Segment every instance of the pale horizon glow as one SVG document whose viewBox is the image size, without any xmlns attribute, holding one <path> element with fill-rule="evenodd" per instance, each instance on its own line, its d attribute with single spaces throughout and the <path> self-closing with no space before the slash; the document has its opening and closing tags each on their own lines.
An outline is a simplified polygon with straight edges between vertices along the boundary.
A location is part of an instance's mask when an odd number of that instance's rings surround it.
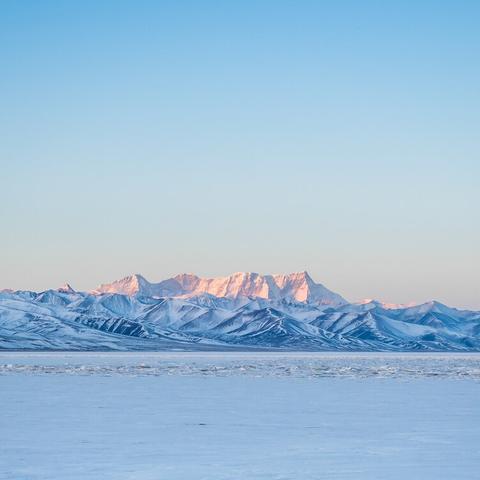
<svg viewBox="0 0 480 480">
<path fill-rule="evenodd" d="M 242 270 L 269 274 L 308 271 L 314 280 L 353 302 L 370 297 L 391 304 L 423 303 L 432 299 L 457 308 L 480 309 L 480 190 L 477 183 L 480 176 L 480 39 L 478 2 L 353 2 L 270 1 L 233 3 L 128 1 L 40 2 L 30 0 L 0 4 L 0 92 L 2 103 L 0 115 L 0 214 L 2 218 L 0 288 L 44 290 L 66 284 L 85 291 L 137 272 L 154 282 L 189 271 L 203 277 L 226 276 Z"/>
</svg>

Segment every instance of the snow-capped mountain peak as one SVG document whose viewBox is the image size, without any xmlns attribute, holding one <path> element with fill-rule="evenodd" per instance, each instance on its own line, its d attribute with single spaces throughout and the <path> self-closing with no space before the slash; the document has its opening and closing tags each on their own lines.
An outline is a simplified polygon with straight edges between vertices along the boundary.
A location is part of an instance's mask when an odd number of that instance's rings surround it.
<svg viewBox="0 0 480 480">
<path fill-rule="evenodd" d="M 449 315 L 450 313 L 455 315 L 458 310 L 448 306 L 440 302 L 436 301 L 430 301 L 428 302 L 414 306 L 411 310 L 417 313 L 421 314 L 425 314 L 431 312 L 445 314 Z"/>
<path fill-rule="evenodd" d="M 173 278 L 180 284 L 185 295 L 197 295 L 207 293 L 219 297 L 227 297 L 231 298 L 248 297 L 271 298 L 276 292 L 274 291 L 275 287 L 267 276 L 262 276 L 257 273 L 247 272 L 238 272 L 226 277 L 203 278 L 190 274 L 181 274 Z"/>
<path fill-rule="evenodd" d="M 63 293 L 67 293 L 71 294 L 76 293 L 74 289 L 72 288 L 70 284 L 66 283 L 65 283 L 57 289 L 58 292 Z"/>
<path fill-rule="evenodd" d="M 413 302 L 405 304 L 383 302 L 375 299 L 367 298 L 355 303 L 358 305 L 362 306 L 366 308 L 368 307 L 373 308 L 377 307 L 382 308 L 388 310 L 393 310 L 409 308 L 418 305 Z"/>
<path fill-rule="evenodd" d="M 209 294 L 218 297 L 234 298 L 248 297 L 268 299 L 272 300 L 289 299 L 301 302 L 309 302 L 327 305 L 339 305 L 347 303 L 345 299 L 322 285 L 315 283 L 307 272 L 298 272 L 289 274 L 273 275 L 263 275 L 253 272 L 238 272 L 226 277 L 203 278 L 193 274 L 180 274 L 158 283 L 151 283 L 139 274 L 129 276 L 109 284 L 103 284 L 92 291 L 93 294 L 116 293 L 131 296 L 139 294 L 144 296 L 169 297 L 195 296 Z"/>
<path fill-rule="evenodd" d="M 93 294 L 116 293 L 125 295 L 132 296 L 138 293 L 143 289 L 141 288 L 150 284 L 144 277 L 139 274 L 134 274 L 125 277 L 121 279 L 108 284 L 102 284 L 91 292 Z"/>
<path fill-rule="evenodd" d="M 277 286 L 280 290 L 282 297 L 289 298 L 303 302 L 317 302 L 327 304 L 336 304 L 347 303 L 343 298 L 327 289 L 323 285 L 315 283 L 307 272 L 303 271 L 304 272 L 297 272 L 286 275 L 274 275 L 273 278 Z"/>
</svg>

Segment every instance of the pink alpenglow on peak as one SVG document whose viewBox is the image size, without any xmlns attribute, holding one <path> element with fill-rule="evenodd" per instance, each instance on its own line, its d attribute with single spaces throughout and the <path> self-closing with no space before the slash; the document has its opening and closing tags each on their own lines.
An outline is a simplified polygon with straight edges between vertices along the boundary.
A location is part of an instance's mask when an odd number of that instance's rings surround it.
<svg viewBox="0 0 480 480">
<path fill-rule="evenodd" d="M 257 273 L 243 272 L 238 272 L 226 277 L 208 278 L 202 278 L 192 274 L 180 274 L 172 278 L 156 283 L 151 283 L 139 274 L 129 276 L 109 284 L 102 284 L 91 292 L 97 294 L 114 293 L 132 296 L 137 295 L 159 297 L 182 297 L 197 296 L 207 294 L 219 297 L 234 298 L 249 297 L 276 300 L 282 299 L 310 303 L 316 303 L 324 305 L 339 305 L 348 303 L 344 298 L 328 289 L 322 285 L 314 282 L 307 272 L 276 275 L 262 275 Z"/>
<path fill-rule="evenodd" d="M 387 310 L 395 310 L 408 308 L 418 305 L 414 302 L 406 303 L 404 304 L 383 302 L 370 298 L 366 298 L 356 303 L 359 305 L 363 305 L 367 306 L 371 305 L 373 309 L 373 307 L 377 306 Z"/>
<path fill-rule="evenodd" d="M 148 281 L 145 278 L 138 274 L 134 274 L 108 284 L 102 284 L 90 293 L 96 294 L 109 293 L 113 293 L 131 296 L 144 291 L 146 286 L 150 285 Z"/>
</svg>

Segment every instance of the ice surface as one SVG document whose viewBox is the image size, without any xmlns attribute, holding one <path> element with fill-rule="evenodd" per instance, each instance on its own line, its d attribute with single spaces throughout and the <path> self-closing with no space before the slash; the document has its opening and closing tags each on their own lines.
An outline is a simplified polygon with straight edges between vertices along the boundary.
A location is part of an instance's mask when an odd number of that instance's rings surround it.
<svg viewBox="0 0 480 480">
<path fill-rule="evenodd" d="M 364 378 L 368 377 L 393 378 L 426 377 L 451 378 L 468 378 L 480 380 L 480 354 L 426 353 L 382 353 L 286 352 L 282 353 L 272 352 L 134 352 L 106 352 L 102 353 L 70 352 L 66 353 L 54 352 L 2 352 L 0 356 L 0 375 L 29 374 L 108 375 L 151 376 L 177 375 L 186 376 L 217 376 L 288 377 L 306 378 L 337 377 Z"/>
<path fill-rule="evenodd" d="M 305 354 L 137 353 L 131 354 L 55 353 L 2 353 L 0 383 L 0 480 L 99 480 L 169 480 L 286 479 L 398 480 L 402 479 L 471 480 L 477 477 L 480 460 L 479 355 L 417 354 Z"/>
</svg>

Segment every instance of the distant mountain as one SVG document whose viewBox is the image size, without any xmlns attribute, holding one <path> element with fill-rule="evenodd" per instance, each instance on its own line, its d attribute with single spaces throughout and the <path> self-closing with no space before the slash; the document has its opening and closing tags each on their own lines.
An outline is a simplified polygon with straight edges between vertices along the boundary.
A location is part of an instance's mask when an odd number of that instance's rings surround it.
<svg viewBox="0 0 480 480">
<path fill-rule="evenodd" d="M 384 304 L 374 300 L 351 304 L 337 294 L 314 282 L 306 272 L 283 275 L 261 275 L 254 273 L 237 273 L 227 277 L 207 279 L 186 273 L 157 283 L 150 283 L 140 275 L 135 275 L 101 286 L 89 293 L 75 291 L 68 283 L 58 289 L 39 292 L 5 290 L 0 292 L 0 349 L 89 350 L 238 349 L 268 349 L 361 351 L 380 350 L 403 351 L 480 351 L 480 312 L 460 310 L 435 302 L 412 306 Z"/>
<path fill-rule="evenodd" d="M 249 273 L 239 272 L 227 277 L 209 278 L 202 278 L 192 274 L 181 274 L 158 283 L 151 283 L 139 274 L 132 275 L 108 284 L 101 285 L 94 290 L 92 294 L 115 293 L 132 296 L 138 294 L 144 296 L 195 296 L 207 293 L 217 297 L 233 298 L 237 299 L 241 297 L 252 298 L 261 298 L 273 300 L 288 299 L 304 302 L 317 303 L 323 305 L 339 305 L 348 303 L 345 299 L 320 284 L 315 283 L 307 272 L 292 273 L 285 275 L 261 275 L 257 273 Z"/>
</svg>

